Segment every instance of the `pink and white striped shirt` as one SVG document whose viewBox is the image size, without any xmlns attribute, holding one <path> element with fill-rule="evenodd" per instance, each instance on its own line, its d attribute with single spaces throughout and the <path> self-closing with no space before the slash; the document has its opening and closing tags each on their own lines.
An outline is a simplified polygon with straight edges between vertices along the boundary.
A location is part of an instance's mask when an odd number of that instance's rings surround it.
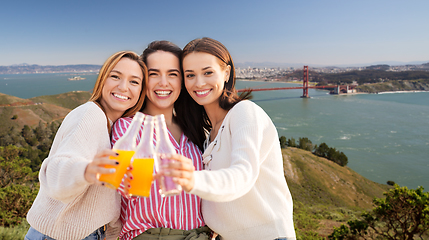
<svg viewBox="0 0 429 240">
<path fill-rule="evenodd" d="M 205 225 L 201 212 L 201 200 L 198 196 L 184 192 L 179 195 L 167 197 L 161 197 L 159 193 L 159 185 L 157 181 L 154 181 L 151 188 L 149 197 L 133 197 L 129 198 L 122 196 L 121 207 L 121 215 L 122 229 L 119 237 L 121 240 L 134 238 L 144 232 L 148 229 L 162 227 L 167 228 L 187 230 L 198 228 Z M 193 143 L 182 133 L 179 144 L 169 131 L 169 138 L 175 148 L 177 153 L 193 160 L 196 172 L 203 169 L 201 153 L 197 146 Z M 118 119 L 114 125 L 112 131 L 112 146 L 125 132 L 132 120 L 131 117 Z M 119 192 L 123 195 L 123 192 L 120 186 Z M 140 134 L 137 140 L 140 141 Z M 153 138 L 156 139 L 155 133 Z"/>
</svg>

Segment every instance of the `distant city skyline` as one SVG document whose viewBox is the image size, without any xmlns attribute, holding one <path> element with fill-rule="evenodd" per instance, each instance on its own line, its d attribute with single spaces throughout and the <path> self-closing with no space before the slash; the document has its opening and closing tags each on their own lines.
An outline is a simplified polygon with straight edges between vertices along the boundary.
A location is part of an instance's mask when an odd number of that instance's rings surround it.
<svg viewBox="0 0 429 240">
<path fill-rule="evenodd" d="M 279 64 L 321 66 L 357 66 L 386 63 L 390 65 L 417 64 L 429 62 L 429 38 L 427 10 L 429 6 L 429 1 L 421 0 L 407 2 L 394 0 L 368 1 L 287 1 L 199 1 L 131 1 L 121 2 L 106 0 L 59 2 L 61 1 L 24 1 L 5 1 L 0 9 L 0 66 L 8 66 L 21 63 L 45 65 L 94 64 L 100 65 L 113 53 L 122 50 L 131 50 L 140 54 L 152 40 L 170 40 L 182 48 L 192 39 L 207 36 L 220 41 L 228 48 L 237 64 L 270 62 Z"/>
</svg>

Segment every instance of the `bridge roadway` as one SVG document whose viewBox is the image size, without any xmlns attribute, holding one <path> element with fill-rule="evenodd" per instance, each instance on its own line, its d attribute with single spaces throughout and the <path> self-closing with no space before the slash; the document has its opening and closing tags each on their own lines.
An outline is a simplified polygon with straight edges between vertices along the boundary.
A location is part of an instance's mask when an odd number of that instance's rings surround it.
<svg viewBox="0 0 429 240">
<path fill-rule="evenodd" d="M 237 92 L 242 92 L 246 90 L 259 91 L 265 91 L 278 90 L 282 90 L 299 89 L 311 88 L 314 89 L 333 89 L 339 87 L 336 85 L 329 85 L 325 86 L 317 86 L 299 87 L 287 87 L 269 88 L 254 88 L 238 89 Z"/>
</svg>

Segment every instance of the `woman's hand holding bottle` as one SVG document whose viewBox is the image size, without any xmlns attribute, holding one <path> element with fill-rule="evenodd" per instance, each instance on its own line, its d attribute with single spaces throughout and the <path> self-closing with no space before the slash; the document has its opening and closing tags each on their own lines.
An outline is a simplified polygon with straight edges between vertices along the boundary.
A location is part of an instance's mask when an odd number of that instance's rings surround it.
<svg viewBox="0 0 429 240">
<path fill-rule="evenodd" d="M 114 157 L 118 156 L 118 153 L 110 149 L 105 149 L 95 155 L 93 161 L 88 164 L 85 170 L 84 176 L 86 181 L 90 183 L 101 185 L 105 185 L 103 183 L 99 181 L 99 178 L 100 174 L 111 174 L 115 172 L 115 168 L 108 168 L 104 167 L 107 165 L 113 166 L 117 166 L 119 164 L 116 160 L 110 159 L 109 158 L 110 156 Z"/>
<path fill-rule="evenodd" d="M 161 171 L 155 175 L 155 178 L 160 178 L 161 176 L 165 176 L 172 177 L 174 182 L 182 186 L 183 190 L 187 192 L 191 191 L 193 189 L 195 180 L 194 175 L 195 168 L 191 159 L 185 157 L 185 156 L 178 154 L 166 154 L 166 158 L 173 160 L 161 165 Z"/>
</svg>

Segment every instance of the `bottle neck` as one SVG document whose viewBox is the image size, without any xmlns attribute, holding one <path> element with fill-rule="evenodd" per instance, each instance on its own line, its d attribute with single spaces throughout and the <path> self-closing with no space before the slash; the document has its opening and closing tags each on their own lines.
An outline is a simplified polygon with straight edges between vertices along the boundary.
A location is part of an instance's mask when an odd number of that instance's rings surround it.
<svg viewBox="0 0 429 240">
<path fill-rule="evenodd" d="M 176 152 L 174 147 L 170 140 L 170 139 L 163 115 L 157 115 L 157 129 L 156 127 L 157 135 L 156 152 L 161 153 L 174 153 Z"/>
<path fill-rule="evenodd" d="M 139 112 L 134 116 L 134 117 L 130 125 L 127 129 L 124 135 L 117 141 L 113 147 L 113 149 L 130 150 L 135 150 L 136 146 L 136 142 L 137 136 L 140 131 L 142 122 L 143 122 L 143 114 Z"/>
</svg>

